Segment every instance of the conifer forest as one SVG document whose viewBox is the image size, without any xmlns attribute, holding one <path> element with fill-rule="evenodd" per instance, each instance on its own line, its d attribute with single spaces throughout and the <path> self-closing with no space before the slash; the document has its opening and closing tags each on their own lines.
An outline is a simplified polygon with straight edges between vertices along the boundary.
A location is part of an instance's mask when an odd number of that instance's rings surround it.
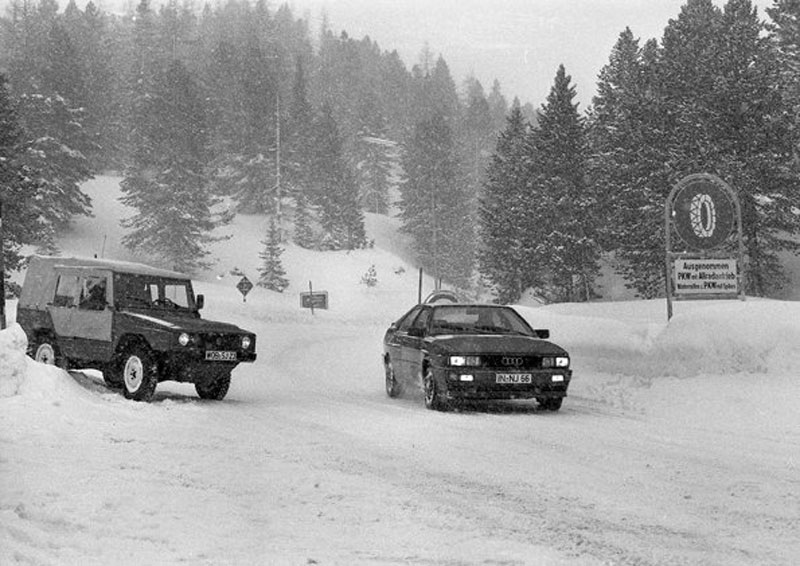
<svg viewBox="0 0 800 566">
<path fill-rule="evenodd" d="M 623 28 L 599 75 L 591 105 L 580 112 L 568 68 L 554 68 L 547 100 L 507 100 L 498 81 L 486 86 L 473 77 L 453 77 L 445 59 L 421 45 L 419 59 L 411 65 L 367 37 L 355 38 L 324 25 L 314 30 L 288 7 L 259 0 L 222 0 L 195 8 L 188 2 L 142 0 L 125 15 L 105 12 L 91 1 L 82 8 L 73 0 L 61 7 L 56 0 L 13 0 L 0 18 L 0 197 L 3 203 L 4 257 L 7 268 L 21 268 L 26 247 L 53 252 L 57 234 L 78 215 L 92 215 L 92 203 L 80 186 L 95 175 L 112 170 L 121 177 L 122 202 L 135 212 L 120 225 L 126 247 L 147 251 L 154 261 L 189 273 L 206 267 L 207 245 L 235 214 L 262 214 L 270 219 L 261 285 L 278 290 L 286 286 L 278 257 L 285 242 L 323 251 L 368 247 L 364 213 L 393 214 L 413 241 L 420 267 L 467 292 L 487 288 L 498 302 L 513 303 L 530 289 L 547 302 L 598 299 L 596 281 L 604 265 L 613 269 L 638 296 L 650 298 L 664 295 L 664 201 L 675 183 L 690 173 L 716 174 L 736 190 L 742 209 L 748 295 L 771 296 L 787 283 L 781 256 L 800 252 L 800 0 L 775 0 L 763 14 L 748 0 L 686 0 L 656 39 L 643 39 Z"/>
</svg>

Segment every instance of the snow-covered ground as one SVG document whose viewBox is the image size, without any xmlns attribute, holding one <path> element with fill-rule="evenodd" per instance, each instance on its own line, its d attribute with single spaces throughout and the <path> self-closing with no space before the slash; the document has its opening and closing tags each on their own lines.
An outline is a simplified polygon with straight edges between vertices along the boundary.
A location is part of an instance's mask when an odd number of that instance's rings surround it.
<svg viewBox="0 0 800 566">
<path fill-rule="evenodd" d="M 314 253 L 288 245 L 283 261 L 293 285 L 282 295 L 255 288 L 244 303 L 229 272 L 236 266 L 254 281 L 266 222 L 260 217 L 240 217 L 228 231 L 235 237 L 216 246 L 217 269 L 199 277 L 195 287 L 206 296 L 205 317 L 233 322 L 258 333 L 258 362 L 236 368 L 230 392 L 223 402 L 200 401 L 190 385 L 160 383 L 152 404 L 133 403 L 105 388 L 98 372 L 68 374 L 25 358 L 25 336 L 13 321 L 15 303 L 9 303 L 11 326 L 0 334 L 0 564 L 287 564 L 419 564 L 434 565 L 601 564 L 794 565 L 800 560 L 800 303 L 763 300 L 676 303 L 674 319 L 667 325 L 664 300 L 518 307 L 522 314 L 572 353 L 575 376 L 561 412 L 539 412 L 534 402 L 495 403 L 450 413 L 426 411 L 418 394 L 390 400 L 384 393 L 380 342 L 386 326 L 416 302 L 418 276 L 392 219 L 369 215 L 367 227 L 376 247 L 352 252 Z M 79 222 L 62 243 L 63 253 L 134 259 L 119 246 L 119 206 L 112 177 L 91 183 L 97 216 Z M 309 287 L 329 291 L 330 310 L 301 310 L 298 294 Z M 372 289 L 359 282 L 372 264 L 379 275 Z"/>
</svg>

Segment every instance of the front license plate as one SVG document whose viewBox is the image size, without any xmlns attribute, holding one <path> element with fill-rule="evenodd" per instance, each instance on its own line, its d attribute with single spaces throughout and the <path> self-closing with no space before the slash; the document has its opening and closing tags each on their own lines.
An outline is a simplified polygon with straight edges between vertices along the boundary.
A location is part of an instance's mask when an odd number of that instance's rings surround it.
<svg viewBox="0 0 800 566">
<path fill-rule="evenodd" d="M 497 373 L 496 376 L 496 383 L 501 384 L 528 384 L 532 383 L 532 375 L 528 373 Z"/>
<path fill-rule="evenodd" d="M 235 351 L 207 351 L 205 357 L 206 360 L 211 361 L 234 361 L 237 359 Z"/>
</svg>

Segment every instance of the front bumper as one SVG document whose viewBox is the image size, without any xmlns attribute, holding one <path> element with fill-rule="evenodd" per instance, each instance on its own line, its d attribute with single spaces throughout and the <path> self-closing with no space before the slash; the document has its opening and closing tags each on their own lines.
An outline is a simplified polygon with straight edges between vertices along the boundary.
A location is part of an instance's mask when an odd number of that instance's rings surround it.
<svg viewBox="0 0 800 566">
<path fill-rule="evenodd" d="M 499 376 L 510 375 L 506 370 L 496 370 L 460 368 L 448 368 L 434 369 L 434 376 L 439 386 L 439 390 L 450 400 L 464 399 L 469 400 L 514 399 L 553 399 L 566 397 L 573 370 L 567 369 L 539 370 L 516 370 L 510 374 L 523 382 L 530 376 L 530 382 L 498 383 Z M 461 375 L 472 375 L 472 381 L 462 379 Z"/>
</svg>

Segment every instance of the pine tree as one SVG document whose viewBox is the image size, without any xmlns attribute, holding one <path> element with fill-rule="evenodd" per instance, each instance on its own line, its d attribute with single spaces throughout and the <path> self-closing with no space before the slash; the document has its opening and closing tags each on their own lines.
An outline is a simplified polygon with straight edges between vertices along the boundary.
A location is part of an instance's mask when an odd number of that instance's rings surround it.
<svg viewBox="0 0 800 566">
<path fill-rule="evenodd" d="M 285 278 L 286 273 L 281 262 L 280 257 L 284 251 L 280 245 L 280 232 L 273 218 L 270 223 L 266 239 L 262 241 L 264 248 L 259 255 L 263 262 L 262 266 L 259 269 L 260 276 L 257 285 L 264 288 L 281 293 L 288 287 L 289 281 Z"/>
<path fill-rule="evenodd" d="M 589 161 L 589 176 L 598 198 L 596 211 L 601 227 L 599 238 L 604 250 L 615 253 L 615 269 L 624 277 L 627 286 L 646 298 L 656 297 L 663 289 L 663 188 L 667 183 L 663 162 L 664 130 L 659 121 L 660 102 L 650 74 L 657 49 L 655 42 L 650 42 L 642 49 L 629 28 L 620 34 L 607 65 L 600 72 L 597 91 L 589 117 L 588 134 L 592 157 Z"/>
<path fill-rule="evenodd" d="M 474 228 L 475 204 L 474 196 L 460 177 L 458 155 L 452 133 L 444 117 L 440 115 L 435 116 L 418 124 L 413 137 L 407 144 L 402 164 L 406 177 L 401 186 L 400 216 L 403 223 L 402 229 L 413 236 L 417 255 L 423 266 L 437 279 L 445 279 L 465 288 L 470 284 L 473 268 L 476 239 Z"/>
<path fill-rule="evenodd" d="M 535 271 L 529 263 L 525 248 L 527 241 L 525 222 L 527 211 L 525 207 L 528 184 L 526 160 L 531 152 L 527 142 L 528 125 L 523 118 L 519 100 L 515 98 L 505 129 L 500 135 L 487 170 L 479 211 L 481 246 L 478 258 L 480 273 L 495 288 L 498 302 L 507 304 L 516 302 L 529 285 L 541 286 L 541 281 L 534 281 Z"/>
<path fill-rule="evenodd" d="M 562 64 L 557 72 L 553 86 L 540 115 L 539 126 L 531 132 L 531 143 L 534 149 L 529 176 L 531 186 L 526 207 L 530 222 L 528 233 L 533 258 L 532 267 L 543 271 L 550 281 L 544 292 L 554 300 L 589 300 L 593 295 L 592 287 L 599 271 L 599 250 L 594 212 L 596 199 L 587 185 L 585 177 L 587 153 L 584 125 L 573 100 L 576 93 Z"/>
<path fill-rule="evenodd" d="M 315 124 L 315 158 L 310 164 L 312 184 L 311 200 L 319 209 L 320 223 L 324 232 L 325 246 L 330 249 L 355 249 L 363 247 L 366 243 L 366 236 L 363 217 L 358 200 L 358 189 L 354 175 L 343 157 L 342 142 L 330 105 L 324 104 Z"/>
<path fill-rule="evenodd" d="M 36 245 L 51 249 L 53 240 L 53 212 L 49 209 L 54 203 L 48 198 L 43 186 L 37 183 L 38 173 L 23 163 L 20 158 L 24 152 L 24 135 L 7 86 L 7 80 L 4 74 L 0 73 L 0 199 L 3 205 L 3 247 L 2 251 L 7 271 L 6 276 L 13 270 L 19 269 L 24 261 L 20 251 L 23 245 Z"/>
<path fill-rule="evenodd" d="M 119 200 L 138 211 L 131 217 L 123 220 L 122 225 L 131 231 L 123 237 L 123 243 L 133 251 L 160 259 L 162 264 L 180 271 L 192 272 L 210 265 L 204 258 L 209 254 L 205 245 L 218 239 L 211 236 L 212 230 L 228 218 L 215 218 L 211 211 L 216 201 L 210 194 L 204 168 L 206 161 L 206 133 L 204 119 L 204 107 L 201 95 L 182 63 L 175 61 L 167 71 L 158 77 L 152 94 L 141 108 L 143 112 L 134 162 L 127 170 L 121 188 L 124 194 Z"/>
</svg>

